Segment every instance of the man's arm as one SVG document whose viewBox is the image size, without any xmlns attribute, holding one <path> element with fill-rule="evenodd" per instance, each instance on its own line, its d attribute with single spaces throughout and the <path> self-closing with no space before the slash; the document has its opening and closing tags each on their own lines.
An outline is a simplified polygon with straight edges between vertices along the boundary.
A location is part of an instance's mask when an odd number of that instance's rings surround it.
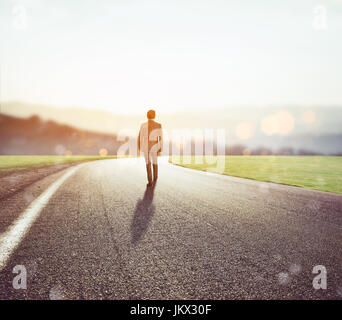
<svg viewBox="0 0 342 320">
<path fill-rule="evenodd" d="M 158 155 L 162 155 L 161 154 L 163 150 L 163 133 L 162 126 L 160 123 L 160 133 L 159 137 L 160 149 L 158 151 Z"/>
</svg>

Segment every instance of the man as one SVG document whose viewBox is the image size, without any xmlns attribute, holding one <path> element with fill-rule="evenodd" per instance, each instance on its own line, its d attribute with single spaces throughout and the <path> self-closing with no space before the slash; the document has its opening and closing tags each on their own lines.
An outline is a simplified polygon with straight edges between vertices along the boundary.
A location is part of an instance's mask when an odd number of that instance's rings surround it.
<svg viewBox="0 0 342 320">
<path fill-rule="evenodd" d="M 161 124 L 155 121 L 155 111 L 150 109 L 147 113 L 147 117 L 148 121 L 143 123 L 140 128 L 138 139 L 138 154 L 141 150 L 144 154 L 146 165 L 148 183 L 147 186 L 150 187 L 157 181 L 158 177 L 158 171 L 157 156 L 161 155 L 162 145 L 162 128 Z M 152 178 L 152 174 L 151 161 L 153 165 L 153 181 Z"/>
</svg>

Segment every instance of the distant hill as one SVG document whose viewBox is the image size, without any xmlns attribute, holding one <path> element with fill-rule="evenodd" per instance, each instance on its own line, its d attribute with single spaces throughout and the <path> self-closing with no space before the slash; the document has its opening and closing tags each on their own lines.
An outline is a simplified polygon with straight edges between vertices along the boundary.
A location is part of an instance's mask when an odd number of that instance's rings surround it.
<svg viewBox="0 0 342 320">
<path fill-rule="evenodd" d="M 0 125 L 0 154 L 63 154 L 86 155 L 98 155 L 101 149 L 107 150 L 108 154 L 116 154 L 122 142 L 118 141 L 116 134 L 123 129 L 129 129 L 126 133 L 135 136 L 140 122 L 145 116 L 133 116 L 115 115 L 107 111 L 83 109 L 64 109 L 16 103 L 1 104 Z M 211 129 L 224 128 L 226 132 L 226 141 L 228 154 L 241 154 L 245 152 L 253 154 L 325 154 L 342 155 L 342 108 L 334 107 L 321 108 L 317 107 L 309 109 L 315 114 L 315 122 L 303 122 L 303 113 L 306 108 L 286 108 L 293 117 L 294 123 L 293 130 L 288 134 L 265 134 L 260 127 L 262 119 L 283 109 L 277 108 L 229 108 L 222 110 L 210 110 L 206 112 L 160 115 L 159 116 L 164 128 L 171 138 L 173 129 Z M 242 122 L 248 122 L 255 128 L 252 136 L 246 140 L 240 139 L 236 133 L 237 125 Z M 35 110 L 39 116 L 31 114 Z"/>
<path fill-rule="evenodd" d="M 271 107 L 235 107 L 217 108 L 209 107 L 206 111 L 200 110 L 196 112 L 187 111 L 175 113 L 162 113 L 158 111 L 158 106 L 156 106 L 157 114 L 158 119 L 163 123 L 165 129 L 169 131 L 176 128 L 187 128 L 191 129 L 204 128 L 225 128 L 230 141 L 238 143 L 235 134 L 236 125 L 243 121 L 251 122 L 256 128 L 255 133 L 259 140 L 266 136 L 260 131 L 260 122 L 266 117 L 282 110 L 286 110 L 290 112 L 295 120 L 295 125 L 290 135 L 305 134 L 323 135 L 328 134 L 342 134 L 342 106 L 310 107 L 297 107 L 293 106 Z M 123 129 L 137 130 L 140 122 L 145 119 L 145 114 L 146 110 L 142 107 L 140 115 L 129 115 L 115 114 L 106 110 L 79 108 L 58 108 L 50 106 L 37 105 L 19 102 L 6 102 L 1 104 L 1 113 L 17 117 L 29 117 L 33 115 L 38 115 L 44 120 L 51 120 L 62 123 L 85 130 L 114 134 Z M 304 121 L 303 116 L 308 109 L 315 114 L 315 119 L 314 123 L 308 123 Z"/>
<path fill-rule="evenodd" d="M 116 135 L 105 134 L 82 130 L 67 125 L 63 125 L 50 120 L 46 121 L 41 120 L 38 116 L 32 116 L 29 118 L 21 118 L 4 115 L 0 115 L 0 154 L 5 155 L 52 155 L 56 154 L 63 155 L 67 154 L 86 155 L 99 155 L 101 149 L 101 153 L 116 154 L 120 144 L 116 139 Z"/>
</svg>

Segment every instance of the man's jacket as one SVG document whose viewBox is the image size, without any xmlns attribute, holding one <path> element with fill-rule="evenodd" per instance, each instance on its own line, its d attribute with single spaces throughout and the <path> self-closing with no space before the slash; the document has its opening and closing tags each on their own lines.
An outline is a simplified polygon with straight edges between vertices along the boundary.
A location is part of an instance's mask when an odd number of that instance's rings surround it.
<svg viewBox="0 0 342 320">
<path fill-rule="evenodd" d="M 149 120 L 146 122 L 142 123 L 140 129 L 138 139 L 138 150 L 144 152 L 144 153 L 151 152 L 160 154 L 162 150 L 163 137 L 162 132 L 162 128 L 161 124 L 153 120 Z"/>
</svg>

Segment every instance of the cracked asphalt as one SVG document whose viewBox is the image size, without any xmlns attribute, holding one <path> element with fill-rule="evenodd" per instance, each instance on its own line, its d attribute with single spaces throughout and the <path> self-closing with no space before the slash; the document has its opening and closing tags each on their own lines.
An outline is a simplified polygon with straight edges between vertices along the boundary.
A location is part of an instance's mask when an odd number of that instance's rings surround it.
<svg viewBox="0 0 342 320">
<path fill-rule="evenodd" d="M 166 159 L 161 159 L 159 181 L 154 188 L 146 188 L 146 176 L 144 163 L 142 158 L 97 161 L 84 164 L 54 194 L 0 273 L 0 299 L 342 299 L 342 196 L 334 194 L 195 171 L 169 164 Z M 1 199 L 0 232 L 4 232 L 36 197 L 69 169 L 65 169 L 41 179 L 23 188 L 18 192 Z M 312 283 L 315 276 L 312 272 L 315 265 L 324 265 L 327 270 L 327 290 L 314 290 Z M 12 271 L 16 265 L 24 265 L 27 270 L 27 289 L 14 289 L 12 283 L 16 275 Z"/>
</svg>

